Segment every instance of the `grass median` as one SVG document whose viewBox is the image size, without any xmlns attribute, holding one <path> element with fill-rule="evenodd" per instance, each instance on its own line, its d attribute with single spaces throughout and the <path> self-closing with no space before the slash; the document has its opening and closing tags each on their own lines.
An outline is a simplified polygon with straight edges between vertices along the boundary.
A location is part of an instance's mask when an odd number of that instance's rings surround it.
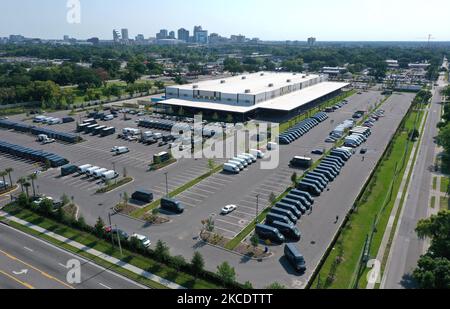
<svg viewBox="0 0 450 309">
<path fill-rule="evenodd" d="M 414 144 L 408 141 L 410 131 L 419 123 L 425 112 L 412 111 L 406 116 L 403 129 L 397 132 L 369 182 L 366 190 L 357 203 L 357 209 L 349 218 L 348 222 L 344 227 L 336 243 L 335 250 L 331 250 L 325 261 L 311 285 L 312 288 L 319 288 L 346 289 L 350 286 L 361 257 L 360 253 L 365 245 L 367 237 L 371 233 L 375 223 L 376 232 L 372 240 L 370 256 L 376 255 L 385 231 L 395 199 L 396 193 L 399 189 L 406 166 L 407 161 L 411 153 Z"/>
<path fill-rule="evenodd" d="M 107 193 L 125 185 L 133 181 L 134 179 L 131 177 L 125 177 L 127 178 L 123 178 L 115 183 L 111 183 L 102 188 L 97 190 L 96 193 L 99 194 L 103 193 Z"/>
<path fill-rule="evenodd" d="M 121 255 L 117 247 L 113 247 L 110 243 L 91 234 L 79 231 L 47 218 L 38 215 L 26 209 L 23 209 L 15 205 L 11 204 L 2 209 L 6 212 L 30 223 L 38 226 L 76 242 L 86 245 L 86 247 L 94 249 L 132 265 L 178 284 L 184 287 L 192 289 L 202 289 L 221 288 L 215 284 L 201 279 L 197 279 L 190 275 L 174 269 L 153 260 L 131 252 L 125 249 L 123 251 L 123 255 Z M 95 263 L 118 272 L 139 282 L 154 288 L 164 288 L 160 284 L 134 274 L 121 268 L 110 264 L 99 258 L 93 259 L 93 256 L 87 254 L 82 251 L 69 246 L 41 233 L 35 232 L 32 234 L 63 248 L 93 260 Z"/>
</svg>

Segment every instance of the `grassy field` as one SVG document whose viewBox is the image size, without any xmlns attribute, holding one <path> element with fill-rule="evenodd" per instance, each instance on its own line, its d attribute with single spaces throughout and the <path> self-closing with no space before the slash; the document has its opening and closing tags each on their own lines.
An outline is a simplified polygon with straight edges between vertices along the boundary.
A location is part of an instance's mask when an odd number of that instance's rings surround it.
<svg viewBox="0 0 450 309">
<path fill-rule="evenodd" d="M 405 172 L 407 159 L 411 153 L 413 143 L 408 143 L 408 131 L 412 129 L 417 118 L 423 116 L 424 112 L 411 112 L 406 119 L 404 130 L 394 137 L 391 150 L 387 151 L 357 206 L 357 210 L 351 215 L 349 221 L 344 228 L 337 242 L 335 249 L 331 251 L 314 282 L 311 287 L 316 288 L 320 283 L 319 288 L 345 289 L 350 287 L 361 256 L 367 237 L 371 232 L 377 218 L 376 231 L 371 244 L 370 256 L 376 256 L 395 200 L 395 192 L 398 192 L 401 182 L 402 176 Z M 361 281 L 361 287 L 365 287 L 365 282 Z M 397 178 L 395 172 L 397 169 Z M 394 181 L 385 181 L 389 179 Z"/>
<path fill-rule="evenodd" d="M 196 279 L 190 275 L 171 268 L 147 258 L 131 252 L 127 250 L 123 250 L 123 256 L 121 256 L 119 250 L 115 248 L 108 242 L 99 239 L 93 235 L 79 231 L 63 225 L 54 221 L 40 216 L 28 210 L 22 209 L 12 205 L 5 207 L 4 211 L 8 212 L 17 217 L 60 235 L 85 245 L 90 248 L 94 249 L 116 258 L 178 284 L 184 287 L 194 289 L 208 289 L 221 288 L 216 285 L 201 279 Z M 139 282 L 157 288 L 161 288 L 161 286 L 151 281 L 139 276 Z M 58 245 L 68 249 L 66 244 L 57 242 Z M 81 251 L 75 249 L 77 254 L 81 254 Z M 38 233 L 39 238 L 45 236 Z"/>
<path fill-rule="evenodd" d="M 437 188 L 437 177 L 433 177 L 433 183 L 432 184 L 433 190 L 436 190 Z"/>
</svg>

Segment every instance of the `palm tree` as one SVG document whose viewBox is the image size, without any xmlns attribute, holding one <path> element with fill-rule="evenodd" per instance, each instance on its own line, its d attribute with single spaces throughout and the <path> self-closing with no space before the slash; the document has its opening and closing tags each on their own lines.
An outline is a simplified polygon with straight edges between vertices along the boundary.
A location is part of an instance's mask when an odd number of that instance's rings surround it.
<svg viewBox="0 0 450 309">
<path fill-rule="evenodd" d="M 4 171 L 8 173 L 9 178 L 10 182 L 10 186 L 12 187 L 12 183 L 13 185 L 11 174 L 14 170 L 13 168 L 8 168 Z"/>
<path fill-rule="evenodd" d="M 30 183 L 25 180 L 24 184 L 22 185 L 24 186 L 26 190 L 26 194 L 29 199 L 29 188 L 31 185 Z"/>
<path fill-rule="evenodd" d="M 23 177 L 21 177 L 17 182 L 19 185 L 20 183 L 22 194 L 24 191 L 24 184 L 27 182 L 25 178 Z"/>
<path fill-rule="evenodd" d="M 0 177 L 4 178 L 3 179 L 3 183 L 5 186 L 6 189 L 6 181 L 5 176 L 7 176 L 7 172 L 5 171 L 0 171 Z"/>
<path fill-rule="evenodd" d="M 35 186 L 35 182 L 37 179 L 38 178 L 36 173 L 32 173 L 34 174 L 29 175 L 28 179 L 31 180 L 33 191 L 33 197 L 37 196 L 36 195 Z"/>
</svg>

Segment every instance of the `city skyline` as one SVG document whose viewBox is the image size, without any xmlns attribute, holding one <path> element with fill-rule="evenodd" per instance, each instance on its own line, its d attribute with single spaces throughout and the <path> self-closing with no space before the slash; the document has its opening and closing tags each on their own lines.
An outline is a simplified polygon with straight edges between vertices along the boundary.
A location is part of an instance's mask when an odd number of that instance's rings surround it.
<svg viewBox="0 0 450 309">
<path fill-rule="evenodd" d="M 98 0 L 89 2 L 81 0 L 81 24 L 69 24 L 66 19 L 68 9 L 65 0 L 44 0 L 34 4 L 24 0 L 3 3 L 3 9 L 0 13 L 0 38 L 14 34 L 45 39 L 60 39 L 65 35 L 81 39 L 96 37 L 105 40 L 112 40 L 112 29 L 129 29 L 129 37 L 133 38 L 140 33 L 146 38 L 153 37 L 161 28 L 176 32 L 183 27 L 192 33 L 194 25 L 201 25 L 211 33 L 217 33 L 225 37 L 238 34 L 242 34 L 250 38 L 257 37 L 263 40 L 296 40 L 303 41 L 312 36 L 321 41 L 426 41 L 431 33 L 435 41 L 449 41 L 450 36 L 441 25 L 446 12 L 450 8 L 450 4 L 437 0 L 430 0 L 425 8 L 419 0 L 390 2 L 383 0 L 376 2 L 348 0 L 337 3 L 327 0 L 315 4 L 302 1 L 286 0 L 276 6 L 269 0 L 258 1 L 250 0 L 238 4 L 239 16 L 235 16 L 232 7 L 225 1 L 216 1 L 212 3 L 200 0 L 195 0 L 188 6 L 183 1 L 175 0 L 157 5 L 141 0 L 136 0 L 131 3 L 125 3 L 119 0 L 111 1 Z M 98 20 L 99 14 L 109 18 Z M 253 11 L 258 3 L 258 15 Z M 326 11 L 322 10 L 323 5 L 327 7 Z M 25 4 L 29 9 L 23 11 Z M 211 14 L 211 12 L 220 12 L 220 14 Z M 252 19 L 247 18 L 251 13 Z"/>
</svg>

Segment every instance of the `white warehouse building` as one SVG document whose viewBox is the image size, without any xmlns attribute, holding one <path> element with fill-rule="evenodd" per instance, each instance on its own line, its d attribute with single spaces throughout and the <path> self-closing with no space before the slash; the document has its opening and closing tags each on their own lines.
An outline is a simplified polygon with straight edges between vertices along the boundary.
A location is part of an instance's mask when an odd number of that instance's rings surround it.
<svg viewBox="0 0 450 309">
<path fill-rule="evenodd" d="M 288 117 L 303 112 L 326 99 L 341 92 L 342 88 L 347 87 L 348 83 L 340 83 L 328 82 L 325 76 L 300 73 L 289 73 L 259 72 L 258 73 L 248 74 L 217 80 L 204 81 L 193 84 L 166 87 L 165 100 L 158 102 L 157 106 L 169 113 L 178 114 L 182 107 L 183 113 L 192 114 L 201 112 L 206 116 L 216 113 L 221 115 L 232 114 L 236 120 L 242 121 L 251 118 L 264 118 L 268 115 L 282 117 Z"/>
</svg>

